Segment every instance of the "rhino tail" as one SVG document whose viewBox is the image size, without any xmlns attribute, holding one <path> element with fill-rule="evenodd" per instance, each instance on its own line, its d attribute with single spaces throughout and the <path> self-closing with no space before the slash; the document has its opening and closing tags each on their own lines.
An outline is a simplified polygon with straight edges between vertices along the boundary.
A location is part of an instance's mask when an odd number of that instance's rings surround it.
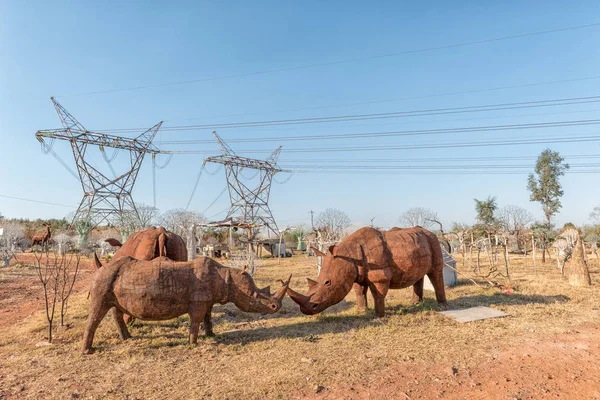
<svg viewBox="0 0 600 400">
<path fill-rule="evenodd" d="M 158 249 L 159 257 L 167 257 L 166 245 L 167 243 L 168 238 L 166 234 L 166 233 L 163 232 L 159 234 L 158 239 Z"/>
</svg>

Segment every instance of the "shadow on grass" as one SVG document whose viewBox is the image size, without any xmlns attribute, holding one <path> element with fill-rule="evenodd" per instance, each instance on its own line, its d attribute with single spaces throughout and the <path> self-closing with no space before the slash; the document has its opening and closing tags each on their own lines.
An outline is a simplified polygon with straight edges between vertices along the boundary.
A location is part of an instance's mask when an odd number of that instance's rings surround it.
<svg viewBox="0 0 600 400">
<path fill-rule="evenodd" d="M 245 327 L 220 333 L 218 320 L 225 319 L 229 313 L 223 313 L 221 318 L 214 318 L 216 337 L 210 339 L 201 335 L 199 341 L 210 340 L 218 344 L 233 345 L 242 345 L 250 343 L 276 339 L 295 339 L 307 342 L 318 342 L 321 335 L 342 333 L 387 323 L 385 318 L 376 318 L 372 309 L 354 314 L 339 314 L 329 313 L 316 316 L 305 316 L 302 321 L 284 325 L 269 327 Z M 448 309 L 454 309 L 478 306 L 543 304 L 564 303 L 570 301 L 569 297 L 562 295 L 532 295 L 495 293 L 488 295 L 479 295 L 467 296 L 449 301 Z M 170 328 L 178 331 L 169 333 L 156 333 L 148 326 L 138 331 L 136 336 L 140 339 L 161 340 L 157 343 L 153 343 L 149 346 L 155 348 L 161 347 L 186 346 L 187 333 L 178 330 L 183 329 L 186 321 L 185 316 L 169 323 L 161 323 L 157 328 Z M 386 307 L 386 315 L 407 315 L 439 310 L 438 304 L 434 299 L 426 298 L 421 303 L 409 305 L 401 304 Z M 302 315 L 297 312 L 282 314 L 273 314 L 264 319 L 287 318 L 296 318 Z M 354 307 L 354 303 L 348 302 L 335 311 L 347 310 Z"/>
<path fill-rule="evenodd" d="M 480 306 L 501 305 L 514 305 L 541 304 L 566 303 L 571 299 L 567 296 L 563 295 L 527 295 L 515 293 L 511 294 L 495 293 L 491 295 L 478 295 L 461 297 L 449 302 L 450 308 L 451 309 Z"/>
</svg>

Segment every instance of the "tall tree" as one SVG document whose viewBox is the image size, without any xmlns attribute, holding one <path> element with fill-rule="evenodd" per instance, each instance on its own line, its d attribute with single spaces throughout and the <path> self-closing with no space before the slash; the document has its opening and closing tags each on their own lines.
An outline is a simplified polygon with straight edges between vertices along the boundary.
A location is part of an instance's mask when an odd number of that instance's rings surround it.
<svg viewBox="0 0 600 400">
<path fill-rule="evenodd" d="M 551 219 L 559 210 L 562 207 L 560 199 L 564 193 L 560 183 L 560 177 L 564 175 L 566 170 L 569 169 L 569 165 L 563 162 L 564 158 L 557 152 L 547 149 L 539 155 L 536 163 L 534 173 L 530 174 L 528 178 L 527 188 L 530 192 L 530 201 L 535 201 L 541 203 L 548 227 L 551 227 Z"/>
<path fill-rule="evenodd" d="M 482 200 L 474 199 L 478 222 L 484 225 L 489 228 L 497 224 L 496 215 L 496 211 L 498 207 L 496 201 L 496 197 L 488 196 L 488 199 Z"/>
<path fill-rule="evenodd" d="M 429 230 L 434 224 L 433 220 L 437 220 L 437 213 L 429 209 L 422 207 L 414 207 L 407 210 L 401 214 L 398 220 L 399 224 L 403 227 L 412 227 L 418 225 Z"/>
</svg>

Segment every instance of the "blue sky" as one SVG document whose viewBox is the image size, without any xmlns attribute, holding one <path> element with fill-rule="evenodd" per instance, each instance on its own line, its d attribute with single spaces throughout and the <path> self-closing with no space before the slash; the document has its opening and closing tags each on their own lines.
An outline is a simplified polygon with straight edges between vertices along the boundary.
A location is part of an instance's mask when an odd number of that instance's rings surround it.
<svg viewBox="0 0 600 400">
<path fill-rule="evenodd" d="M 61 127 L 49 97 L 53 96 L 89 130 L 150 127 L 161 120 L 168 126 L 319 117 L 520 102 L 600 95 L 598 42 L 600 26 L 450 48 L 293 70 L 288 68 L 408 51 L 596 23 L 600 6 L 599 2 L 440 2 L 418 3 L 314 2 L 54 1 L 4 1 L 0 1 L 0 155 L 2 166 L 0 195 L 36 199 L 76 207 L 82 196 L 80 184 L 52 156 L 43 154 L 34 136 L 36 130 Z M 435 210 L 446 225 L 454 221 L 474 222 L 474 198 L 497 196 L 499 205 L 515 204 L 525 207 L 541 220 L 540 205 L 529 202 L 525 175 L 497 175 L 432 173 L 374 174 L 335 174 L 324 168 L 317 173 L 295 173 L 287 183 L 272 185 L 271 206 L 281 226 L 310 222 L 309 211 L 319 212 L 331 206 L 344 211 L 357 223 L 392 226 L 405 209 L 419 205 Z M 536 156 L 547 146 L 565 155 L 600 155 L 597 142 L 407 150 L 289 153 L 296 148 L 383 146 L 596 135 L 599 127 L 592 126 L 384 138 L 300 141 L 283 141 L 280 165 L 328 165 L 339 159 L 341 165 L 374 165 L 373 159 L 407 159 Z M 592 103 L 568 106 L 318 124 L 217 130 L 225 140 L 238 138 L 304 136 L 597 119 L 600 105 Z M 162 211 L 185 207 L 204 155 L 176 155 L 165 169 L 158 171 L 157 207 Z M 600 203 L 596 174 L 569 174 L 563 178 L 565 194 L 558 222 L 585 223 L 592 208 Z M 229 203 L 225 194 L 206 210 L 226 185 L 222 169 L 213 176 L 204 174 L 190 208 L 218 218 Z M 0 197 L 0 212 L 9 217 L 62 217 L 71 209 Z M 210 128 L 201 130 L 160 132 L 155 140 L 160 148 L 220 153 L 215 144 L 161 145 L 160 141 L 212 139 Z M 133 194 L 136 201 L 153 204 L 151 160 L 146 158 Z M 278 142 L 231 143 L 239 155 L 266 156 L 252 151 L 276 149 Z M 184 84 L 83 95 L 77 94 L 216 77 L 229 77 Z M 53 149 L 75 169 L 68 142 L 56 142 Z M 128 160 L 121 152 L 113 163 L 117 169 Z M 255 75 L 233 76 L 276 69 L 289 70 Z M 107 171 L 98 152 L 92 156 Z M 533 158 L 513 163 L 534 165 Z M 522 86 L 510 89 L 482 90 L 507 86 Z M 571 163 L 593 163 L 593 160 L 576 160 Z"/>
</svg>

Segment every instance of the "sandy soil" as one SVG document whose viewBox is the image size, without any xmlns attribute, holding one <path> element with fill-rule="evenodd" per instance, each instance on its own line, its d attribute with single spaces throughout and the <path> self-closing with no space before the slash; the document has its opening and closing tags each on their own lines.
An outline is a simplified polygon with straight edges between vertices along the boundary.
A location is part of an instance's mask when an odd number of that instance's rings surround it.
<svg viewBox="0 0 600 400">
<path fill-rule="evenodd" d="M 449 323 L 432 311 L 409 311 L 378 320 L 344 314 L 323 319 L 306 318 L 290 307 L 288 313 L 265 320 L 240 314 L 231 307 L 216 310 L 217 338 L 190 349 L 185 344 L 185 320 L 161 325 L 142 325 L 135 329 L 138 339 L 124 343 L 115 339 L 111 320 L 107 321 L 99 339 L 101 351 L 91 358 L 77 355 L 87 305 L 85 298 L 93 270 L 91 260 L 82 257 L 82 272 L 75 289 L 79 302 L 70 318 L 75 323 L 53 349 L 37 349 L 34 345 L 44 334 L 41 288 L 33 267 L 10 268 L 0 272 L 0 330 L 21 335 L 0 346 L 0 400 L 16 398 L 190 398 L 231 398 L 231 394 L 247 392 L 246 398 L 346 399 L 600 399 L 600 299 L 596 284 L 586 292 L 558 286 L 561 282 L 532 290 L 554 290 L 550 296 L 486 294 L 468 285 L 454 289 L 457 306 L 484 301 L 508 310 L 528 312 L 529 318 L 502 319 L 477 329 Z M 463 350 L 449 352 L 437 362 L 430 353 L 427 363 L 418 357 L 426 352 L 420 348 L 395 352 L 372 345 L 379 341 L 408 347 L 407 340 L 430 329 L 451 329 L 472 336 L 447 335 L 463 343 L 446 344 Z M 284 269 L 294 270 L 299 282 L 313 270 L 305 258 L 294 259 L 288 267 L 274 262 L 265 267 L 266 275 L 260 279 L 273 280 L 272 276 L 285 276 Z M 240 379 L 255 377 L 253 389 L 240 387 Z M 309 375 L 323 377 L 322 386 L 313 380 L 299 383 Z M 392 296 L 388 313 L 398 312 L 397 300 Z M 21 262 L 33 263 L 33 255 L 19 255 Z M 399 295 L 399 305 L 408 299 L 409 292 Z M 122 371 L 111 381 L 112 370 Z M 438 332 L 427 340 L 440 340 Z M 528 330 L 529 323 L 542 328 Z M 488 337 L 479 340 L 478 334 L 493 335 Z M 273 376 L 259 376 L 262 370 Z M 512 337 L 515 328 L 522 333 Z M 364 348 L 353 349 L 353 342 Z M 124 372 L 136 370 L 134 376 Z M 595 270 L 594 281 L 600 276 Z"/>
<path fill-rule="evenodd" d="M 567 334 L 549 335 L 526 339 L 518 346 L 507 347 L 501 346 L 496 353 L 490 354 L 487 360 L 475 360 L 471 362 L 430 366 L 416 362 L 402 365 L 395 365 L 386 369 L 379 375 L 349 387 L 314 388 L 314 393 L 307 393 L 303 399 L 450 399 L 454 400 L 469 399 L 508 399 L 512 400 L 539 399 L 600 399 L 600 324 L 587 324 Z"/>
</svg>

